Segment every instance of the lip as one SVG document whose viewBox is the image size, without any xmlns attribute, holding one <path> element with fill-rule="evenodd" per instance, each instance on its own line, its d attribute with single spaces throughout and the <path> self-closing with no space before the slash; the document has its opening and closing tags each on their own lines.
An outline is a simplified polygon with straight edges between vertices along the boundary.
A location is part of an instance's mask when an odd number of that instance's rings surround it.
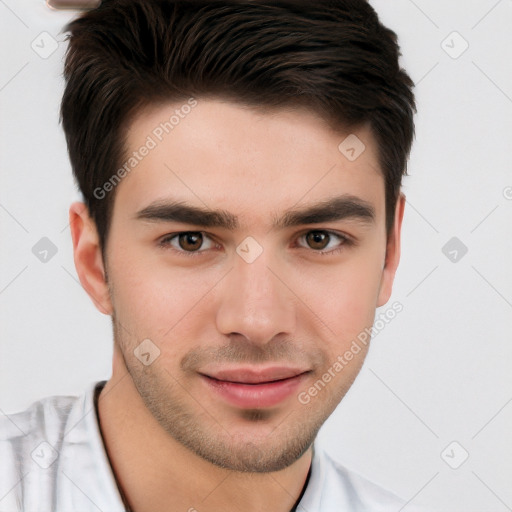
<svg viewBox="0 0 512 512">
<path fill-rule="evenodd" d="M 264 383 L 291 378 L 299 375 L 309 370 L 293 367 L 275 366 L 273 367 L 260 368 L 250 367 L 224 368 L 216 370 L 206 371 L 200 372 L 204 375 L 217 380 L 245 384 L 255 384 Z"/>
<path fill-rule="evenodd" d="M 247 368 L 223 369 L 200 374 L 201 378 L 208 388 L 222 399 L 239 408 L 266 408 L 278 405 L 295 392 L 310 371 L 297 368 L 272 367 L 264 369 Z"/>
</svg>

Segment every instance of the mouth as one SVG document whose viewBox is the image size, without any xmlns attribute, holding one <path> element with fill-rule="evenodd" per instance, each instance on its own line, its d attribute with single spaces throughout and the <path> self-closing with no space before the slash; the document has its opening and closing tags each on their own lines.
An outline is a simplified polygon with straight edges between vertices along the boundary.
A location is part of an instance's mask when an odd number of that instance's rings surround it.
<svg viewBox="0 0 512 512">
<path fill-rule="evenodd" d="M 273 367 L 264 369 L 248 368 L 227 369 L 215 370 L 199 374 L 209 391 L 224 401 L 239 408 L 266 408 L 275 406 L 283 402 L 296 390 L 311 371 L 298 368 Z"/>
</svg>

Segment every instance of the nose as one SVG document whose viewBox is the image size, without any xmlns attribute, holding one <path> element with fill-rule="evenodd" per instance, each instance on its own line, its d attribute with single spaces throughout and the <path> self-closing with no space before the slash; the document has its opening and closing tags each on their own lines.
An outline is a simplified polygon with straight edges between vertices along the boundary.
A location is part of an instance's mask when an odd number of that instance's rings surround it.
<svg viewBox="0 0 512 512">
<path fill-rule="evenodd" d="M 246 338 L 250 343 L 264 345 L 279 335 L 288 337 L 294 332 L 296 320 L 295 297 L 287 285 L 283 272 L 279 272 L 276 262 L 267 257 L 267 250 L 263 252 L 255 261 L 248 263 L 238 256 L 235 257 L 234 266 L 224 280 L 220 302 L 217 312 L 217 327 L 220 332 L 228 336 L 240 335 Z"/>
</svg>

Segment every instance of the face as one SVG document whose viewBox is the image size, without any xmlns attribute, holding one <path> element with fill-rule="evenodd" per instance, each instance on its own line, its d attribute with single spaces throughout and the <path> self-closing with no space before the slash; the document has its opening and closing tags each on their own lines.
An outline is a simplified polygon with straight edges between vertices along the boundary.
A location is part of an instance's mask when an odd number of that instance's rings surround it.
<svg viewBox="0 0 512 512">
<path fill-rule="evenodd" d="M 367 148 L 356 160 L 348 159 L 337 147 L 350 133 L 334 132 L 311 112 L 288 109 L 264 113 L 220 100 L 200 100 L 168 133 L 158 129 L 180 105 L 159 106 L 144 112 L 133 122 L 126 141 L 130 152 L 139 151 L 140 161 L 118 184 L 106 254 L 108 282 L 115 337 L 131 377 L 149 411 L 168 434 L 201 457 L 217 465 L 239 471 L 264 472 L 281 470 L 297 460 L 310 446 L 319 429 L 348 390 L 359 371 L 367 351 L 366 344 L 349 360 L 343 357 L 363 330 L 372 326 L 376 307 L 387 302 L 397 261 L 397 248 L 386 238 L 384 181 L 378 167 L 375 142 L 366 128 L 353 132 Z"/>
</svg>

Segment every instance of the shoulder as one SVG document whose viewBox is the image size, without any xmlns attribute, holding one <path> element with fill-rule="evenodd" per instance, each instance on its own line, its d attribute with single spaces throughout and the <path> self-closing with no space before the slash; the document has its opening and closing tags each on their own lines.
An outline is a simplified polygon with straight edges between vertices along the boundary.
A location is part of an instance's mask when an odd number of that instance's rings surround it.
<svg viewBox="0 0 512 512">
<path fill-rule="evenodd" d="M 49 423 L 53 425 L 62 425 L 66 420 L 72 407 L 80 397 L 76 396 L 49 396 L 41 399 L 31 404 L 28 408 L 23 411 L 10 414 L 3 413 L 0 417 L 0 442 L 13 442 L 30 434 L 35 434 L 45 423 Z"/>
<path fill-rule="evenodd" d="M 314 509 L 330 512 L 345 510 L 352 512 L 395 512 L 407 506 L 407 512 L 427 512 L 423 509 L 417 508 L 408 500 L 400 497 L 360 474 L 348 468 L 334 459 L 320 447 L 315 446 L 311 477 L 303 499 L 301 503 L 305 510 Z"/>
<path fill-rule="evenodd" d="M 3 473 L 14 466 L 19 471 L 28 470 L 29 461 L 41 463 L 42 453 L 50 455 L 51 448 L 58 444 L 63 435 L 70 413 L 81 398 L 76 396 L 53 396 L 46 397 L 31 404 L 26 410 L 10 414 L 0 414 L 0 469 Z"/>
<path fill-rule="evenodd" d="M 68 508 L 79 503 L 80 497 L 75 497 L 77 486 L 83 489 L 89 486 L 99 487 L 110 484 L 108 470 L 102 450 L 101 438 L 94 408 L 94 392 L 100 381 L 89 384 L 88 389 L 78 396 L 53 396 L 42 398 L 23 411 L 12 414 L 0 414 L 0 510 L 16 511 L 21 510 L 50 510 Z M 109 498 L 112 493 L 114 503 L 116 497 L 108 487 L 104 492 Z M 100 486 L 96 485 L 99 478 Z"/>
</svg>

